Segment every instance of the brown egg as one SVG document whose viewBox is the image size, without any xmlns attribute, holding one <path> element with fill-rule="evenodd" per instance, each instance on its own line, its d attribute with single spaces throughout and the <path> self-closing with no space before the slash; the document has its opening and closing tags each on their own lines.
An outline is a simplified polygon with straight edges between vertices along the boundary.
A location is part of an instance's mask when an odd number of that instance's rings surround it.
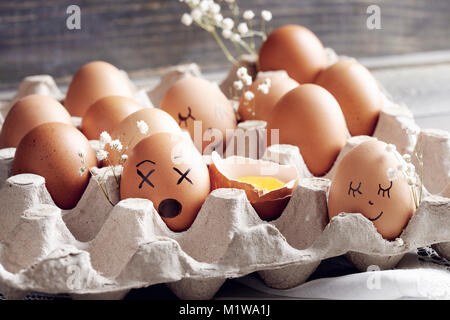
<svg viewBox="0 0 450 320">
<path fill-rule="evenodd" d="M 214 150 L 216 146 L 223 146 L 226 135 L 226 129 L 236 129 L 236 118 L 231 103 L 221 91 L 218 86 L 204 79 L 196 77 L 185 77 L 178 81 L 168 90 L 163 99 L 161 105 L 161 109 L 169 113 L 178 123 L 182 129 L 188 130 L 196 146 L 202 153 L 207 154 Z M 194 130 L 194 121 L 198 121 L 199 127 L 198 131 Z M 211 132 L 217 134 L 212 138 L 208 137 Z"/>
<path fill-rule="evenodd" d="M 372 135 L 378 122 L 378 118 L 382 108 L 382 98 L 381 93 L 376 81 L 370 72 L 363 66 L 357 62 L 346 60 L 341 60 L 323 71 L 316 80 L 316 84 L 320 85 L 332 93 L 340 105 L 345 117 L 350 132 L 352 136 L 363 135 Z"/>
<path fill-rule="evenodd" d="M 151 200 L 156 209 L 169 228 L 174 231 L 183 231 L 190 227 L 210 191 L 210 180 L 207 166 L 202 162 L 202 157 L 188 137 L 169 133 L 158 133 L 140 141 L 131 152 L 124 166 L 120 188 L 120 198 L 145 198 Z"/>
<path fill-rule="evenodd" d="M 242 121 L 249 120 L 254 120 L 254 119 L 267 121 L 269 118 L 273 108 L 280 98 L 286 93 L 299 85 L 295 80 L 284 74 L 274 74 L 272 75 L 262 77 L 256 80 L 248 90 L 254 94 L 254 99 L 248 102 L 245 100 L 244 95 L 242 95 L 238 111 Z M 270 81 L 269 90 L 267 94 L 257 89 L 260 85 L 265 83 L 268 78 Z"/>
<path fill-rule="evenodd" d="M 179 134 L 181 133 L 181 129 L 173 118 L 167 113 L 157 108 L 145 108 L 133 113 L 120 122 L 118 126 L 113 131 L 111 135 L 112 139 L 119 139 L 123 145 L 128 150 L 123 153 L 128 154 L 134 147 L 138 143 L 143 139 L 159 132 L 167 132 Z M 111 151 L 109 147 L 104 149 L 109 152 L 108 159 L 110 162 L 115 164 L 119 163 L 119 153 L 115 151 Z M 137 124 L 138 121 L 144 121 L 148 126 L 148 131 L 146 134 L 142 134 L 139 130 Z"/>
<path fill-rule="evenodd" d="M 45 123 L 31 130 L 21 141 L 16 151 L 13 163 L 12 174 L 31 173 L 39 175 L 45 178 L 46 182 L 46 186 L 56 205 L 63 209 L 70 209 L 76 206 L 84 191 L 88 184 L 90 175 L 88 171 L 80 176 L 79 170 L 82 165 L 78 154 L 82 149 L 85 154 L 85 167 L 92 167 L 97 165 L 95 152 L 94 152 L 85 136 L 73 126 L 62 123 Z"/>
<path fill-rule="evenodd" d="M 273 31 L 262 45 L 259 52 L 259 66 L 261 71 L 280 70 L 286 70 L 290 76 L 301 84 L 306 83 L 312 83 L 320 72 L 326 67 L 327 59 L 325 51 L 322 44 L 315 34 L 308 29 L 298 25 L 285 25 Z"/>
<path fill-rule="evenodd" d="M 17 147 L 21 139 L 32 129 L 41 124 L 49 122 L 60 122 L 72 125 L 72 121 L 70 116 L 66 109 L 57 101 L 50 97 L 41 95 L 29 95 L 16 102 L 6 116 L 0 135 L 0 148 L 13 147 Z"/>
<path fill-rule="evenodd" d="M 346 142 L 348 135 L 344 117 L 338 103 L 330 93 L 324 89 L 314 84 L 305 84 L 293 89 L 283 96 L 274 108 L 271 117 L 268 122 L 268 134 L 271 135 L 271 130 L 279 129 L 279 143 L 298 146 L 308 168 L 314 176 L 320 176 L 326 174 L 332 166 L 335 160 Z M 272 144 L 277 143 L 272 140 Z"/>
<path fill-rule="evenodd" d="M 332 181 L 328 201 L 328 211 L 330 219 L 342 212 L 349 213 L 360 213 L 373 222 L 377 230 L 385 239 L 392 240 L 399 236 L 415 211 L 415 206 L 411 189 L 403 173 L 398 173 L 398 178 L 392 181 L 388 180 L 387 171 L 391 168 L 396 169 L 399 163 L 394 153 L 386 151 L 386 143 L 374 140 L 365 142 L 356 147 L 346 154 L 338 166 Z"/>
<path fill-rule="evenodd" d="M 114 66 L 106 62 L 100 61 L 95 61 L 87 64 L 77 71 L 70 83 L 64 104 L 67 109 L 72 116 L 76 116 L 83 117 L 88 108 L 99 99 L 107 96 L 116 95 L 132 98 L 133 94 L 128 81 L 124 75 Z"/>
<path fill-rule="evenodd" d="M 99 99 L 91 106 L 89 108 L 82 119 L 81 130 L 89 140 L 98 140 L 101 133 L 104 131 L 111 133 L 119 123 L 131 114 L 143 108 L 140 104 L 133 99 L 120 96 L 110 96 Z"/>
</svg>

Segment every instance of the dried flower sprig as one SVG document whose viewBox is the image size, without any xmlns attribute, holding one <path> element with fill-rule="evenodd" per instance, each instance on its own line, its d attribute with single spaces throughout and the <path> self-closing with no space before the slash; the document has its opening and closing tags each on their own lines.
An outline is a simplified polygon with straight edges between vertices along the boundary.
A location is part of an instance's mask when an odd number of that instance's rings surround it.
<svg viewBox="0 0 450 320">
<path fill-rule="evenodd" d="M 416 172 L 416 168 L 412 162 L 412 157 L 408 154 L 404 154 L 402 157 L 397 151 L 395 145 L 391 144 L 386 144 L 386 151 L 394 154 L 398 161 L 398 164 L 396 168 L 389 168 L 386 173 L 389 181 L 393 181 L 399 178 L 399 175 L 402 174 L 406 178 L 407 182 L 411 189 L 412 194 L 416 208 L 417 209 L 422 201 L 423 193 L 423 153 L 420 147 L 414 154 L 418 161 L 419 167 L 419 173 Z"/>
<path fill-rule="evenodd" d="M 266 40 L 266 23 L 272 20 L 272 13 L 266 9 L 261 12 L 261 30 L 257 30 L 253 29 L 253 25 L 255 14 L 252 10 L 247 10 L 243 12 L 242 17 L 244 21 L 240 21 L 240 10 L 236 0 L 221 0 L 220 4 L 213 0 L 178 0 L 184 3 L 189 7 L 191 13 L 184 13 L 181 18 L 181 22 L 186 26 L 190 26 L 194 23 L 212 35 L 230 62 L 237 65 L 237 60 L 225 44 L 223 40 L 230 40 L 238 54 L 245 52 L 257 58 L 256 43 L 256 38 L 261 38 L 262 42 Z M 222 14 L 222 8 L 221 3 L 225 3 L 231 12 L 232 17 L 224 17 Z"/>
<path fill-rule="evenodd" d="M 108 158 L 109 152 L 104 149 L 108 144 L 112 153 L 114 152 L 118 153 L 119 165 L 123 165 L 128 159 L 128 155 L 124 153 L 129 149 L 129 146 L 123 146 L 122 142 L 118 139 L 113 140 L 108 132 L 104 131 L 99 136 L 100 147 L 96 154 L 97 160 L 104 163 L 113 174 L 118 187 L 120 187 L 120 182 L 115 170 L 115 165 L 112 164 Z M 83 149 L 78 152 L 81 164 L 78 172 L 80 176 L 84 175 L 88 171 L 90 172 L 91 176 L 95 181 L 110 204 L 114 207 L 114 204 L 109 196 L 107 188 L 104 185 L 104 177 L 99 177 L 92 172 L 92 168 L 86 167 L 86 153 Z M 139 131 L 142 135 L 146 135 L 148 133 L 149 127 L 146 122 L 141 120 L 136 123 Z"/>
</svg>

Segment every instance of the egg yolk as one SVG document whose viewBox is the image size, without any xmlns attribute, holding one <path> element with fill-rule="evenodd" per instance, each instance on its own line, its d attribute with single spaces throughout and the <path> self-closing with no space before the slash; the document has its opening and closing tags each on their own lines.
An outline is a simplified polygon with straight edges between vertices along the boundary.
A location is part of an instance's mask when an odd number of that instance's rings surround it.
<svg viewBox="0 0 450 320">
<path fill-rule="evenodd" d="M 281 188 L 285 185 L 285 183 L 276 178 L 272 177 L 266 177 L 251 176 L 247 177 L 241 177 L 235 180 L 251 184 L 256 188 L 261 190 L 265 189 L 269 191 L 275 190 Z"/>
</svg>

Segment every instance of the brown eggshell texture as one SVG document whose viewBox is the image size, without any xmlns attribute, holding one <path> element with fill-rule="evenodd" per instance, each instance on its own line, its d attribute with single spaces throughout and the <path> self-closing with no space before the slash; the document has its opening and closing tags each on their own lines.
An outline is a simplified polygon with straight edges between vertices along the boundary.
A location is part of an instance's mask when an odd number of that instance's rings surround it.
<svg viewBox="0 0 450 320">
<path fill-rule="evenodd" d="M 107 96 L 116 95 L 132 98 L 133 94 L 128 81 L 124 75 L 114 66 L 106 62 L 100 61 L 95 61 L 87 64 L 77 71 L 72 80 L 69 86 L 64 105 L 72 116 L 76 116 L 83 117 L 89 107 L 99 99 Z"/>
<path fill-rule="evenodd" d="M 342 212 L 349 213 L 360 213 L 372 220 L 377 230 L 385 239 L 392 240 L 399 236 L 415 211 L 415 206 L 411 190 L 404 175 L 400 173 L 398 178 L 391 183 L 386 175 L 389 168 L 396 168 L 399 162 L 392 152 L 386 152 L 386 143 L 374 140 L 365 142 L 351 150 L 341 161 L 332 180 L 328 202 L 328 211 L 330 219 Z"/>
<path fill-rule="evenodd" d="M 312 83 L 320 72 L 326 67 L 327 61 L 326 54 L 322 44 L 315 34 L 308 29 L 298 25 L 284 25 L 273 31 L 262 45 L 259 52 L 259 66 L 261 71 L 282 70 L 286 70 L 290 77 L 294 79 L 301 84 L 308 83 Z"/>
<path fill-rule="evenodd" d="M 296 81 L 284 74 L 279 74 L 275 73 L 275 74 L 262 77 L 257 79 L 248 90 L 252 92 L 255 96 L 252 101 L 248 102 L 244 99 L 244 94 L 241 98 L 239 108 L 239 114 L 241 118 L 240 121 L 253 120 L 255 119 L 267 121 L 271 114 L 272 110 L 281 97 L 286 93 L 299 85 Z M 266 94 L 257 89 L 263 83 L 269 78 L 271 83 L 268 94 Z"/>
<path fill-rule="evenodd" d="M 120 188 L 120 199 L 133 198 L 145 198 L 151 200 L 155 208 L 170 229 L 174 231 L 182 231 L 187 229 L 191 226 L 210 191 L 210 181 L 208 169 L 202 161 L 202 157 L 188 137 L 169 133 L 158 133 L 140 141 L 131 152 L 124 166 Z"/>
<path fill-rule="evenodd" d="M 220 145 L 224 146 L 225 143 L 222 138 L 226 138 L 226 129 L 235 129 L 237 123 L 235 113 L 232 107 L 231 103 L 221 91 L 218 86 L 204 79 L 196 77 L 185 77 L 174 84 L 166 93 L 161 103 L 161 109 L 167 112 L 177 121 L 181 128 L 188 130 L 195 144 L 200 151 L 212 149 L 211 145 Z M 220 136 L 216 142 L 216 137 L 203 138 L 204 134 L 208 134 L 208 130 L 217 130 Z M 194 136 L 194 120 L 201 121 L 201 126 L 202 132 Z"/>
<path fill-rule="evenodd" d="M 119 139 L 123 145 L 127 150 L 123 153 L 128 154 L 134 147 L 138 143 L 143 139 L 156 133 L 165 132 L 180 134 L 181 130 L 175 120 L 167 113 L 157 108 L 145 108 L 131 114 L 119 123 L 119 124 L 113 131 L 111 135 L 113 139 Z M 119 158 L 119 154 L 108 147 L 104 149 L 109 152 L 108 160 L 117 165 Z M 149 128 L 147 134 L 142 134 L 139 130 L 137 124 L 138 121 L 145 121 Z"/>
<path fill-rule="evenodd" d="M 133 99 L 120 96 L 109 96 L 100 99 L 91 106 L 87 111 L 82 120 L 81 130 L 89 140 L 98 140 L 101 133 L 104 131 L 111 133 L 121 121 L 131 114 L 143 108 L 140 104 Z"/>
<path fill-rule="evenodd" d="M 338 103 L 330 93 L 324 89 L 314 84 L 304 84 L 290 91 L 282 97 L 273 110 L 272 115 L 268 123 L 269 133 L 273 133 L 269 130 L 279 129 L 279 143 L 298 146 L 308 168 L 314 176 L 321 176 L 325 174 L 329 171 L 341 150 L 345 144 L 348 137 L 348 133 L 344 117 Z M 271 145 L 277 142 L 272 140 Z"/>
<path fill-rule="evenodd" d="M 329 91 L 337 100 L 343 112 L 351 135 L 355 136 L 360 135 L 372 135 L 378 122 L 378 118 L 382 108 L 382 98 L 380 90 L 376 81 L 370 72 L 363 66 L 356 61 L 342 60 L 329 67 L 320 74 L 316 83 Z"/>
<path fill-rule="evenodd" d="M 13 163 L 12 174 L 15 175 L 25 173 L 31 173 L 39 175 L 45 178 L 46 187 L 55 203 L 59 207 L 63 209 L 70 209 L 76 206 L 84 191 L 88 184 L 90 175 L 88 171 L 81 176 L 79 174 L 79 169 L 81 166 L 81 160 L 78 154 L 79 150 L 84 150 L 86 157 L 86 167 L 92 167 L 97 165 L 96 156 L 85 136 L 73 126 L 62 123 L 45 123 L 31 130 L 21 141 L 16 151 Z"/>
<path fill-rule="evenodd" d="M 60 122 L 72 125 L 72 121 L 70 115 L 64 107 L 57 101 L 51 97 L 40 95 L 29 95 L 16 102 L 7 115 L 0 134 L 0 148 L 13 147 L 17 147 L 21 139 L 31 130 L 41 124 L 51 122 Z"/>
<path fill-rule="evenodd" d="M 248 199 L 262 220 L 272 220 L 279 217 L 289 201 L 293 191 L 298 184 L 299 176 L 295 167 L 286 165 L 280 165 L 276 163 L 260 160 L 256 160 L 237 156 L 233 156 L 223 159 L 218 154 L 214 152 L 211 157 L 212 163 L 209 167 L 212 191 L 219 188 L 233 188 L 245 190 Z M 270 191 L 258 189 L 249 183 L 238 181 L 237 179 L 246 176 L 263 176 L 274 177 L 286 184 L 281 188 Z"/>
</svg>

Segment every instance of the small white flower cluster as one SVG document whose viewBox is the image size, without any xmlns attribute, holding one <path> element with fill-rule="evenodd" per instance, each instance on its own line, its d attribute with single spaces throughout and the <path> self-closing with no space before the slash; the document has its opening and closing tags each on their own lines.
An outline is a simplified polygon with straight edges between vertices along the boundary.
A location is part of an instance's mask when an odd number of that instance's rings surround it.
<svg viewBox="0 0 450 320">
<path fill-rule="evenodd" d="M 394 154 L 398 161 L 398 165 L 394 168 L 389 168 L 386 173 L 388 178 L 391 182 L 399 178 L 400 173 L 405 177 L 408 184 L 411 188 L 416 206 L 417 208 L 421 201 L 422 189 L 422 177 L 416 173 L 416 169 L 414 165 L 410 154 L 404 154 L 402 157 L 397 151 L 395 145 L 391 144 L 386 144 L 386 151 Z M 418 155 L 419 164 L 422 158 Z"/>
<path fill-rule="evenodd" d="M 88 169 L 87 169 L 85 165 L 86 165 L 86 152 L 83 150 L 79 150 L 77 153 L 81 163 L 81 167 L 80 167 L 78 172 L 79 176 L 83 176 Z"/>
<path fill-rule="evenodd" d="M 181 22 L 188 27 L 194 23 L 212 34 L 230 62 L 235 63 L 236 60 L 228 49 L 223 43 L 219 36 L 219 33 L 223 38 L 231 41 L 248 53 L 254 56 L 258 56 L 254 46 L 254 37 L 257 36 L 264 40 L 266 39 L 265 28 L 265 23 L 272 20 L 272 13 L 266 9 L 261 12 L 262 26 L 262 30 L 258 31 L 251 28 L 252 22 L 255 17 L 255 13 L 251 10 L 247 10 L 243 12 L 242 17 L 245 21 L 239 22 L 240 17 L 238 4 L 236 0 L 224 0 L 234 17 L 224 17 L 222 14 L 222 9 L 220 4 L 213 0 L 178 0 L 188 5 L 191 11 L 182 15 Z M 249 45 L 243 38 L 250 38 L 251 42 Z"/>
<path fill-rule="evenodd" d="M 259 84 L 258 87 L 258 91 L 262 92 L 264 94 L 268 94 L 271 86 L 271 80 L 270 78 L 266 78 L 263 83 Z"/>
</svg>

